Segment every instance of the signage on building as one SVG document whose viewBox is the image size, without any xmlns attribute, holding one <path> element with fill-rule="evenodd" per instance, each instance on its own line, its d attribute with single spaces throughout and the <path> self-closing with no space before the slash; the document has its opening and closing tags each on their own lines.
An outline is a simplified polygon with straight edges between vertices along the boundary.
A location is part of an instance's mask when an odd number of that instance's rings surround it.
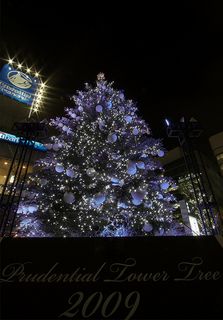
<svg viewBox="0 0 223 320">
<path fill-rule="evenodd" d="M 16 144 L 25 144 L 29 147 L 33 148 L 35 150 L 42 151 L 46 151 L 47 149 L 44 145 L 39 142 L 36 141 L 26 140 L 20 137 L 0 131 L 0 140 L 2 140 L 10 142 Z"/>
<path fill-rule="evenodd" d="M 28 105 L 32 105 L 33 100 L 38 88 L 39 82 L 38 78 L 33 77 L 13 68 L 10 64 L 5 64 L 2 69 L 0 73 L 0 93 L 18 101 L 19 101 Z"/>
</svg>

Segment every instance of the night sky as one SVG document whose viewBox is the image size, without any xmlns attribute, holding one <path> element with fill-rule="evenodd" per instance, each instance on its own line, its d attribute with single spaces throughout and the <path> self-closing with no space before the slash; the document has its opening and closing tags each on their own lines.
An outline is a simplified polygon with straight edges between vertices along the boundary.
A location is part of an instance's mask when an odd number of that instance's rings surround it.
<svg viewBox="0 0 223 320">
<path fill-rule="evenodd" d="M 167 117 L 176 122 L 182 116 L 189 117 L 193 116 L 199 120 L 209 135 L 219 132 L 223 127 L 223 1 L 179 1 L 175 2 L 165 1 L 148 1 L 147 5 L 140 1 L 136 1 L 132 4 L 121 5 L 121 1 L 106 1 L 102 2 L 92 1 L 80 1 L 60 0 L 57 5 L 54 1 L 14 1 L 6 0 L 2 2 L 1 25 L 1 58 L 5 58 L 8 52 L 11 57 L 16 54 L 19 61 L 25 60 L 28 65 L 35 64 L 41 71 L 51 88 L 49 93 L 52 103 L 47 106 L 48 110 L 54 114 L 62 114 L 64 105 L 68 106 L 66 98 L 78 89 L 82 89 L 85 82 L 94 83 L 97 74 L 102 70 L 105 74 L 107 79 L 115 82 L 115 87 L 125 90 L 127 97 L 138 102 L 139 111 L 149 124 L 156 137 L 165 137 L 164 118 Z"/>
</svg>

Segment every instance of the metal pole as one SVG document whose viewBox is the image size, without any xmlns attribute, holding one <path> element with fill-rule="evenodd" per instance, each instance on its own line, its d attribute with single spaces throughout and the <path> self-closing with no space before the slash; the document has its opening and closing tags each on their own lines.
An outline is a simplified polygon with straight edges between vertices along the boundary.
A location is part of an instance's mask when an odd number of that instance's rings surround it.
<svg viewBox="0 0 223 320">
<path fill-rule="evenodd" d="M 17 204 L 16 204 L 14 209 L 13 216 L 10 229 L 9 234 L 10 236 L 12 233 L 14 225 L 17 212 L 21 198 L 22 193 L 24 185 L 28 170 L 28 167 L 30 163 L 33 149 L 31 149 L 30 152 L 29 156 L 28 161 L 26 164 L 26 168 L 25 173 L 23 177 L 21 185 L 18 199 Z M 34 142 L 33 145 L 34 147 Z"/>
<path fill-rule="evenodd" d="M 26 143 L 25 143 L 22 148 L 18 163 L 16 170 L 15 177 L 13 183 L 13 187 L 11 187 L 10 192 L 10 194 L 7 200 L 5 211 L 4 216 L 5 214 L 5 222 L 3 223 L 2 234 L 3 235 L 4 235 L 8 222 L 10 212 L 13 202 L 16 192 L 19 181 L 21 175 L 22 169 L 24 162 L 27 150 L 26 147 Z"/>
<path fill-rule="evenodd" d="M 182 147 L 184 159 L 186 166 L 188 172 L 190 177 L 190 181 L 191 181 L 195 197 L 197 204 L 197 205 L 200 215 L 201 220 L 205 234 L 206 235 L 208 234 L 207 231 L 204 219 L 203 218 L 203 213 L 200 207 L 200 203 L 199 198 L 197 194 L 196 185 L 195 187 L 194 181 L 192 175 L 191 169 L 189 165 L 189 163 L 187 159 L 186 151 L 183 145 L 182 146 Z"/>
</svg>

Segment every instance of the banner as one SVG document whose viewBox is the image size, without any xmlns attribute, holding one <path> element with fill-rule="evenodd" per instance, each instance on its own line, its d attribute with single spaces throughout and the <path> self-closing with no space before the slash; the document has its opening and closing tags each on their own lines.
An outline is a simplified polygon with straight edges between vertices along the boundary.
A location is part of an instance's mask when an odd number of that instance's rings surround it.
<svg viewBox="0 0 223 320">
<path fill-rule="evenodd" d="M 1 292 L 1 319 L 40 319 L 107 320 L 189 319 L 222 319 L 223 283 L 223 248 L 222 237 L 191 237 L 148 237 L 126 238 L 37 238 L 3 238 L 0 244 L 1 254 L 0 278 Z"/>
<path fill-rule="evenodd" d="M 36 141 L 28 140 L 25 139 L 21 137 L 18 137 L 14 135 L 0 131 L 0 140 L 6 141 L 14 144 L 18 144 L 22 145 L 26 144 L 26 146 L 34 149 L 35 150 L 41 151 L 45 151 L 48 149 L 41 143 Z"/>
<path fill-rule="evenodd" d="M 28 105 L 32 105 L 33 100 L 38 87 L 39 81 L 38 79 L 33 77 L 13 68 L 11 65 L 7 64 L 5 65 L 4 65 L 0 73 L 0 93 Z"/>
</svg>

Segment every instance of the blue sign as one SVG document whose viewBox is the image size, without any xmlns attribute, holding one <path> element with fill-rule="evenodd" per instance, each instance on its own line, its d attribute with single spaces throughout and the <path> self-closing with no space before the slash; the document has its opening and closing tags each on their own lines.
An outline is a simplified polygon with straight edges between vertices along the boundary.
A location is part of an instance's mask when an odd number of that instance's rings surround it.
<svg viewBox="0 0 223 320">
<path fill-rule="evenodd" d="M 0 131 L 0 140 L 2 140 L 10 142 L 16 144 L 26 144 L 26 146 L 33 148 L 35 150 L 42 151 L 46 151 L 47 149 L 44 145 L 39 142 L 28 140 L 23 139 L 25 138 L 18 137 L 14 135 L 10 134 Z"/>
<path fill-rule="evenodd" d="M 7 64 L 5 65 L 4 65 L 0 73 L 0 93 L 28 105 L 32 105 L 33 100 L 38 87 L 39 81 L 38 79 L 30 76 L 18 70 L 14 69 L 11 65 Z"/>
</svg>

